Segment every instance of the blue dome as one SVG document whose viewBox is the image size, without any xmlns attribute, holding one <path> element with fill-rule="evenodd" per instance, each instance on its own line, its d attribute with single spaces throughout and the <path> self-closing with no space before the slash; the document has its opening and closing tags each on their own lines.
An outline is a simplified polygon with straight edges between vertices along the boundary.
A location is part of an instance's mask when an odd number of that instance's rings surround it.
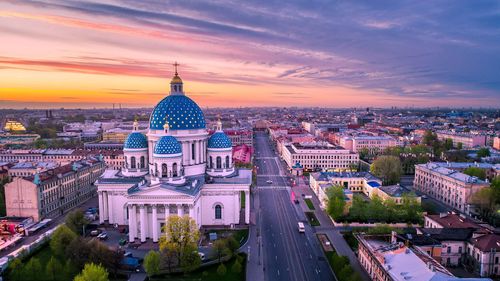
<svg viewBox="0 0 500 281">
<path fill-rule="evenodd" d="M 171 136 L 164 136 L 160 138 L 160 139 L 156 144 L 154 151 L 155 154 L 177 154 L 182 153 L 182 149 L 180 144 L 175 137 Z"/>
<path fill-rule="evenodd" d="M 159 102 L 154 109 L 150 118 L 150 129 L 163 130 L 166 116 L 168 116 L 169 125 L 171 130 L 204 129 L 206 126 L 203 112 L 195 102 L 185 95 L 169 95 Z"/>
<path fill-rule="evenodd" d="M 222 132 L 216 132 L 209 138 L 208 143 L 208 148 L 232 148 L 232 143 L 231 139 L 224 133 Z"/>
<path fill-rule="evenodd" d="M 132 132 L 132 133 L 128 135 L 125 141 L 124 146 L 125 149 L 136 149 L 147 148 L 148 144 L 147 139 L 145 135 L 139 132 Z"/>
</svg>

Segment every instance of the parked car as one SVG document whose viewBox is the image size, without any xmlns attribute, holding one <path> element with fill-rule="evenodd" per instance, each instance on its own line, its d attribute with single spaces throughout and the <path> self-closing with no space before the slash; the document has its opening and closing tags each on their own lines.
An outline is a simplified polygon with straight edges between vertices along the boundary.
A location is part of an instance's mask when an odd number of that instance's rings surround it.
<svg viewBox="0 0 500 281">
<path fill-rule="evenodd" d="M 102 231 L 99 229 L 94 229 L 96 230 L 92 230 L 90 233 L 90 236 L 94 236 L 95 237 L 99 235 L 99 233 L 100 235 Z"/>
<path fill-rule="evenodd" d="M 205 254 L 201 252 L 198 252 L 199 258 L 200 256 L 201 261 L 204 261 L 205 259 Z"/>
<path fill-rule="evenodd" d="M 103 240 L 107 240 L 108 238 L 108 234 L 105 232 L 100 233 L 97 237 L 98 239 Z"/>
<path fill-rule="evenodd" d="M 124 255 L 124 257 L 132 257 L 133 256 L 132 252 L 125 252 Z"/>
<path fill-rule="evenodd" d="M 271 180 L 267 180 L 266 183 L 271 184 L 274 182 Z"/>
</svg>

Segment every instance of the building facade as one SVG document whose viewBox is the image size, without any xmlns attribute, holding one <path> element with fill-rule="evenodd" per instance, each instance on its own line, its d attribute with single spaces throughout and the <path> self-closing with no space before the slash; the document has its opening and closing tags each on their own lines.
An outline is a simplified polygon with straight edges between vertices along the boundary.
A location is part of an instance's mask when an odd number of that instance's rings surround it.
<svg viewBox="0 0 500 281">
<path fill-rule="evenodd" d="M 348 150 L 328 144 L 315 144 L 311 145 L 295 143 L 289 145 L 285 145 L 282 152 L 283 159 L 287 164 L 289 169 L 291 170 L 294 164 L 298 162 L 303 166 L 305 170 L 313 171 L 314 170 L 332 170 L 341 171 L 350 170 L 353 166 L 357 167 L 359 162 L 359 155 Z"/>
<path fill-rule="evenodd" d="M 222 123 L 218 120 L 216 132 L 209 136 L 203 112 L 194 101 L 185 95 L 181 79 L 176 72 L 170 84 L 170 94 L 158 103 L 151 114 L 148 132 L 145 135 L 138 131 L 138 127 L 135 123 L 133 132 L 127 136 L 124 146 L 124 167 L 120 170 L 108 170 L 97 180 L 100 215 L 100 222 L 128 226 L 130 242 L 137 240 L 144 242 L 148 239 L 158 243 L 162 228 L 169 216 L 188 216 L 194 220 L 199 227 L 212 227 L 225 228 L 240 224 L 248 224 L 250 217 L 249 207 L 242 209 L 241 200 L 249 206 L 252 171 L 245 169 L 235 169 L 232 157 L 232 140 L 222 131 Z"/>
<path fill-rule="evenodd" d="M 486 135 L 481 135 L 466 133 L 459 133 L 448 131 L 437 131 L 436 133 L 439 140 L 443 141 L 447 139 L 452 139 L 454 147 L 458 147 L 458 144 L 461 143 L 463 148 L 471 148 L 481 146 L 486 146 Z"/>
<path fill-rule="evenodd" d="M 94 183 L 97 179 L 105 170 L 105 164 L 102 159 L 88 159 L 78 161 L 41 172 L 33 175 L 22 177 L 13 177 L 13 181 L 5 185 L 5 198 L 7 215 L 19 217 L 32 217 L 35 221 L 39 221 L 45 218 L 54 218 L 63 214 L 92 197 L 96 195 L 96 187 Z"/>
<path fill-rule="evenodd" d="M 481 189 L 489 186 L 489 183 L 483 181 L 475 177 L 473 177 L 435 163 L 430 162 L 428 163 L 415 165 L 415 176 L 413 185 L 415 189 L 426 194 L 431 197 L 463 213 L 469 213 L 474 210 L 470 206 L 472 195 Z"/>
</svg>

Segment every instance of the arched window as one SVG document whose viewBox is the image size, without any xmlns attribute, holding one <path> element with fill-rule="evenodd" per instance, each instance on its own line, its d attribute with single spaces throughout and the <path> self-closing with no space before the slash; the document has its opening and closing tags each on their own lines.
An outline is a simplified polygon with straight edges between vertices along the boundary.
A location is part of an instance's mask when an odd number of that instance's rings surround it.
<svg viewBox="0 0 500 281">
<path fill-rule="evenodd" d="M 174 163 L 172 167 L 173 173 L 173 177 L 177 177 L 178 176 L 177 167 L 177 163 Z"/>
<path fill-rule="evenodd" d="M 222 219 L 222 209 L 221 205 L 216 205 L 215 208 L 215 219 Z"/>
<path fill-rule="evenodd" d="M 222 161 L 220 156 L 219 155 L 216 159 L 216 167 L 217 169 L 221 169 L 222 168 L 222 164 L 221 161 Z"/>
<path fill-rule="evenodd" d="M 134 169 L 136 168 L 136 159 L 133 155 L 131 158 L 131 168 Z"/>
<path fill-rule="evenodd" d="M 141 156 L 140 161 L 140 168 L 145 168 L 145 157 L 143 156 Z"/>
<path fill-rule="evenodd" d="M 162 177 L 166 177 L 168 176 L 167 171 L 167 164 L 163 163 L 162 166 Z"/>
<path fill-rule="evenodd" d="M 209 158 L 209 168 L 212 169 L 213 167 L 213 159 L 211 155 Z"/>
<path fill-rule="evenodd" d="M 229 156 L 226 156 L 225 163 L 225 168 L 229 168 L 230 166 L 229 160 L 230 162 Z"/>
</svg>

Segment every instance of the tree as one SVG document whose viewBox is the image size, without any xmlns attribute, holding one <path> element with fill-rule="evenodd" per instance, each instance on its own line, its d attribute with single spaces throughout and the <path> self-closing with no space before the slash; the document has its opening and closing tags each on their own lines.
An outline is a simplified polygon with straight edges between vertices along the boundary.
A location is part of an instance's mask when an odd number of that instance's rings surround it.
<svg viewBox="0 0 500 281">
<path fill-rule="evenodd" d="M 235 256 L 238 252 L 238 250 L 240 246 L 239 242 L 232 236 L 229 236 L 231 237 L 226 238 L 226 245 L 228 249 L 232 256 Z"/>
<path fill-rule="evenodd" d="M 84 236 L 83 229 L 84 227 L 89 224 L 89 221 L 86 219 L 82 210 L 77 209 L 71 212 L 66 216 L 65 223 L 72 231 L 76 233 L 80 233 Z"/>
<path fill-rule="evenodd" d="M 220 276 L 224 276 L 227 272 L 227 270 L 224 264 L 222 263 L 218 266 L 217 270 L 217 274 Z"/>
<path fill-rule="evenodd" d="M 493 213 L 497 202 L 494 194 L 495 192 L 494 188 L 490 187 L 491 188 L 483 188 L 477 192 L 473 194 L 471 201 L 471 202 L 479 208 L 480 212 L 480 216 L 485 219 L 489 219 L 490 217 Z"/>
<path fill-rule="evenodd" d="M 109 281 L 108 277 L 108 273 L 104 267 L 100 265 L 97 265 L 93 263 L 89 263 L 91 264 L 86 264 L 84 268 L 81 273 L 77 275 L 74 279 L 74 281 Z"/>
<path fill-rule="evenodd" d="M 361 159 L 365 159 L 369 156 L 369 152 L 368 148 L 364 147 L 360 149 L 358 153 L 359 153 L 360 160 Z"/>
<path fill-rule="evenodd" d="M 229 249 L 227 248 L 227 244 L 225 240 L 221 239 L 217 240 L 216 240 L 213 245 L 213 249 L 216 254 L 218 258 L 218 261 L 220 264 L 221 260 L 221 259 L 224 255 L 229 253 Z"/>
<path fill-rule="evenodd" d="M 193 271 L 199 267 L 201 263 L 201 259 L 199 255 L 198 254 L 197 247 L 193 247 L 193 248 L 184 250 L 186 251 L 181 255 L 181 266 L 186 273 L 189 272 Z"/>
<path fill-rule="evenodd" d="M 237 258 L 231 268 L 231 271 L 234 273 L 240 273 L 242 269 L 242 266 L 238 259 Z"/>
<path fill-rule="evenodd" d="M 486 174 L 485 170 L 481 169 L 477 167 L 469 167 L 463 171 L 464 174 L 468 174 L 467 175 L 476 177 L 482 180 L 485 180 L 486 178 Z"/>
<path fill-rule="evenodd" d="M 84 238 L 76 236 L 75 233 L 76 238 L 67 246 L 66 251 L 66 257 L 71 260 L 74 265 L 79 270 L 83 269 L 85 265 L 88 261 L 91 256 L 92 256 L 91 251 L 91 247 L 89 247 L 88 242 Z"/>
<path fill-rule="evenodd" d="M 463 143 L 462 142 L 458 142 L 457 145 L 457 149 L 460 150 L 463 148 Z"/>
<path fill-rule="evenodd" d="M 489 157 L 490 155 L 490 150 L 488 148 L 484 147 L 482 148 L 480 148 L 477 152 L 477 157 L 481 157 L 479 158 L 485 157 Z"/>
<path fill-rule="evenodd" d="M 176 244 L 169 242 L 171 243 L 165 243 L 161 246 L 160 250 L 161 254 L 161 258 L 162 264 L 163 262 L 171 273 L 172 268 L 178 261 L 179 246 Z"/>
<path fill-rule="evenodd" d="M 345 201 L 345 197 L 343 189 L 341 186 L 330 186 L 326 191 L 328 200 L 327 207 L 327 212 L 334 220 L 338 220 L 344 215 L 346 202 Z"/>
<path fill-rule="evenodd" d="M 444 148 L 447 150 L 449 150 L 453 148 L 453 140 L 449 138 L 447 138 L 446 140 L 445 138 L 444 144 Z"/>
<path fill-rule="evenodd" d="M 65 225 L 60 225 L 54 232 L 50 241 L 50 246 L 52 251 L 56 257 L 64 258 L 65 257 L 66 249 L 70 244 L 71 242 L 77 238 L 77 234 Z"/>
<path fill-rule="evenodd" d="M 23 277 L 27 280 L 36 280 L 40 279 L 38 277 L 42 269 L 41 266 L 39 259 L 35 257 L 32 257 L 25 266 L 23 270 Z"/>
<path fill-rule="evenodd" d="M 173 251 L 177 255 L 176 260 L 177 264 L 181 264 L 182 261 L 192 259 L 194 263 L 196 260 L 191 256 L 197 249 L 197 244 L 199 237 L 199 231 L 195 221 L 188 216 L 178 217 L 180 216 L 169 216 L 166 224 L 163 229 L 165 234 L 159 241 L 160 249 L 164 254 L 167 251 Z M 196 257 L 200 258 L 196 253 Z"/>
<path fill-rule="evenodd" d="M 46 274 L 49 278 L 49 279 L 53 281 L 57 280 L 60 275 L 63 268 L 61 264 L 58 259 L 57 259 L 52 256 L 46 265 Z"/>
<path fill-rule="evenodd" d="M 341 269 L 338 275 L 340 281 L 351 281 L 351 279 L 350 278 L 353 273 L 352 267 L 348 264 Z"/>
<path fill-rule="evenodd" d="M 9 271 L 10 269 L 9 276 L 9 280 L 17 281 L 21 281 L 23 277 L 23 265 L 22 261 L 18 258 L 15 258 L 9 265 Z"/>
<path fill-rule="evenodd" d="M 148 252 L 144 258 L 144 262 L 143 265 L 146 272 L 149 278 L 152 278 L 150 277 L 156 275 L 159 273 L 160 267 L 160 254 L 156 251 L 152 250 Z"/>
<path fill-rule="evenodd" d="M 390 185 L 399 182 L 402 171 L 401 163 L 399 158 L 394 156 L 388 156 L 384 155 L 376 158 L 376 160 L 372 163 L 371 168 L 371 172 L 382 179 L 383 183 L 386 185 Z"/>
</svg>

